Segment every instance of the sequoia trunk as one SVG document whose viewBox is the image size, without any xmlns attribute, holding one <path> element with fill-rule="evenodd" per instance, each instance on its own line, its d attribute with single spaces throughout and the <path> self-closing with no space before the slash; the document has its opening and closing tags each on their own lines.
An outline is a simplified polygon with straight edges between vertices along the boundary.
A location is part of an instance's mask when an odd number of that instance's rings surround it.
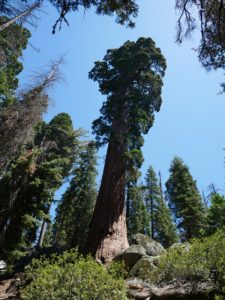
<svg viewBox="0 0 225 300">
<path fill-rule="evenodd" d="M 125 152 L 127 151 L 127 147 L 128 115 L 125 110 L 123 115 L 124 117 L 119 120 L 115 120 L 112 125 L 112 132 L 108 146 L 104 170 L 95 208 L 91 222 L 85 252 L 94 255 L 96 259 L 104 263 L 110 261 L 120 252 L 128 248 L 127 232 L 126 225 L 125 200 L 126 164 Z"/>
</svg>

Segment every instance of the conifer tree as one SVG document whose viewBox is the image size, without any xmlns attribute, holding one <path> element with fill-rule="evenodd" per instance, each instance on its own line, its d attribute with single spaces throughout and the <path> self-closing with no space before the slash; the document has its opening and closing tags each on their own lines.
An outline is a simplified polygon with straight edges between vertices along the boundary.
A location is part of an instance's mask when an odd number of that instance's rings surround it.
<svg viewBox="0 0 225 300">
<path fill-rule="evenodd" d="M 96 177 L 97 173 L 96 168 L 96 150 L 95 143 L 90 142 L 83 147 L 73 170 L 74 175 L 70 182 L 70 184 L 66 191 L 63 195 L 61 201 L 58 205 L 54 227 L 55 237 L 55 242 L 61 245 L 65 245 L 69 247 L 77 247 L 82 249 L 86 241 L 87 233 L 90 221 L 92 215 L 97 194 L 96 193 Z"/>
<path fill-rule="evenodd" d="M 147 210 L 149 214 L 150 220 L 151 237 L 161 243 L 165 247 L 167 247 L 176 242 L 177 242 L 177 238 L 176 229 L 173 223 L 171 214 L 166 204 L 163 195 L 163 191 L 160 189 L 162 188 L 159 182 L 155 172 L 151 165 L 147 171 L 145 179 L 146 183 L 145 184 L 145 201 Z"/>
<path fill-rule="evenodd" d="M 218 229 L 222 229 L 225 225 L 225 198 L 224 196 L 217 193 L 215 193 L 211 198 L 210 200 L 211 204 L 208 210 L 207 215 L 207 220 L 208 230 L 205 232 L 208 234 L 212 234 Z"/>
<path fill-rule="evenodd" d="M 43 113 L 47 110 L 49 99 L 47 92 L 48 88 L 55 84 L 59 77 L 59 67 L 60 61 L 55 61 L 47 71 L 41 74 L 34 85 L 23 91 L 18 96 L 17 101 L 11 105 L 6 106 L 0 110 L 0 176 L 4 172 L 11 161 L 27 143 L 33 143 L 34 134 L 35 134 L 34 128 L 42 119 Z"/>
<path fill-rule="evenodd" d="M 150 220 L 149 215 L 147 212 L 146 207 L 144 203 L 143 188 L 142 186 L 135 185 L 128 187 L 127 194 L 127 198 L 129 198 L 129 215 L 127 215 L 127 225 L 128 237 L 131 238 L 133 234 L 140 233 L 150 235 L 150 228 L 149 224 Z"/>
<path fill-rule="evenodd" d="M 48 219 L 48 212 L 54 196 L 54 192 L 61 186 L 64 178 L 68 175 L 74 160 L 77 143 L 76 136 L 69 115 L 62 113 L 51 120 L 49 124 L 42 122 L 38 127 L 34 142 L 34 145 L 28 145 L 26 150 L 16 159 L 13 162 L 7 172 L 0 180 L 0 248 L 7 253 L 14 250 L 22 239 L 26 245 L 30 245 L 36 238 L 36 233 L 41 220 Z"/>
<path fill-rule="evenodd" d="M 142 134 L 146 134 L 153 124 L 155 112 L 159 111 L 161 103 L 161 95 L 162 79 L 166 66 L 165 60 L 161 53 L 160 49 L 156 48 L 154 42 L 149 38 L 141 38 L 136 42 L 127 41 L 124 45 L 117 49 L 108 50 L 103 60 L 95 63 L 94 67 L 89 74 L 90 78 L 99 83 L 101 93 L 107 95 L 107 99 L 104 103 L 101 110 L 102 115 L 98 119 L 93 122 L 93 129 L 99 146 L 108 142 L 108 147 L 104 169 L 100 188 L 94 212 L 90 226 L 86 251 L 93 254 L 98 259 L 104 262 L 110 260 L 119 252 L 128 247 L 125 213 L 125 196 L 126 174 L 129 168 L 129 162 L 133 160 L 133 154 L 137 152 L 141 152 L 140 148 L 143 144 Z"/>
<path fill-rule="evenodd" d="M 199 192 L 197 188 L 196 181 L 192 177 L 189 171 L 189 169 L 179 157 L 175 157 L 172 162 L 169 170 L 170 174 L 168 181 L 166 183 L 166 195 L 169 205 L 174 217 L 180 233 L 180 238 L 183 240 L 188 240 L 194 237 L 199 237 L 201 234 L 201 230 L 204 230 L 205 220 L 205 209 Z"/>
<path fill-rule="evenodd" d="M 16 101 L 16 97 L 15 93 L 18 86 L 18 80 L 17 75 L 22 71 L 23 67 L 22 63 L 18 60 L 22 57 L 22 52 L 26 47 L 30 36 L 30 32 L 26 29 L 16 24 L 12 24 L 6 29 L 0 33 L 0 109 L 13 103 Z M 0 17 L 0 25 L 6 21 L 6 17 Z"/>
</svg>

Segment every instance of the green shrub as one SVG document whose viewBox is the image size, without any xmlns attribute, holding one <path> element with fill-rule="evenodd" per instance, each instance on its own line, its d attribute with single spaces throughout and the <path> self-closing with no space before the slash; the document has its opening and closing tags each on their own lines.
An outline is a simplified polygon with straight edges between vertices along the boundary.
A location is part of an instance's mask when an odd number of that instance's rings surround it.
<svg viewBox="0 0 225 300">
<path fill-rule="evenodd" d="M 124 279 L 120 276 L 124 276 L 123 266 L 116 265 L 112 266 L 108 270 L 104 267 L 100 265 L 90 257 L 85 258 L 78 255 L 76 251 L 71 251 L 58 256 L 52 256 L 50 260 L 43 258 L 39 260 L 34 260 L 31 265 L 26 270 L 27 281 L 32 281 L 28 285 L 21 290 L 20 299 L 27 300 L 79 300 L 123 300 L 127 299 L 126 294 L 126 287 Z"/>
<path fill-rule="evenodd" d="M 220 230 L 211 236 L 203 239 L 196 239 L 192 240 L 190 248 L 182 247 L 175 247 L 169 250 L 161 259 L 158 268 L 151 273 L 150 280 L 158 283 L 173 280 L 173 279 L 182 280 L 210 281 L 214 283 L 219 291 L 224 292 L 225 282 L 225 230 Z"/>
</svg>

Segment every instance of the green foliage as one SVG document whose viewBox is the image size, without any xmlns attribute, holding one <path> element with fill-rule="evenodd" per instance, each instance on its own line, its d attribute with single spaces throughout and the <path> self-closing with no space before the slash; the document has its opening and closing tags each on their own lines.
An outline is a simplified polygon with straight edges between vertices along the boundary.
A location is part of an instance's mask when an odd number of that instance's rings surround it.
<svg viewBox="0 0 225 300">
<path fill-rule="evenodd" d="M 150 279 L 158 283 L 173 280 L 179 280 L 208 281 L 212 281 L 220 292 L 224 292 L 225 282 L 225 236 L 224 229 L 218 231 L 213 235 L 209 237 L 201 239 L 192 239 L 190 247 L 180 246 L 169 248 L 166 254 L 162 256 L 157 269 L 152 272 Z"/>
<path fill-rule="evenodd" d="M 107 100 L 103 105 L 101 109 L 102 116 L 93 122 L 93 130 L 96 136 L 98 145 L 106 144 L 109 140 L 109 136 L 113 134 L 112 138 L 118 138 L 116 132 L 112 132 L 112 121 L 124 118 L 128 113 L 129 117 L 126 125 L 128 129 L 123 131 L 128 143 L 129 150 L 138 149 L 143 145 L 142 133 L 146 134 L 153 124 L 154 118 L 154 113 L 159 111 L 161 103 L 161 97 L 162 79 L 166 66 L 165 60 L 161 53 L 160 49 L 155 47 L 154 41 L 149 38 L 140 38 L 135 42 L 128 41 L 117 49 L 109 49 L 103 60 L 96 62 L 94 67 L 89 74 L 90 78 L 99 83 L 100 92 L 108 96 Z"/>
<path fill-rule="evenodd" d="M 99 264 L 90 257 L 85 258 L 77 254 L 77 252 L 71 251 L 59 256 L 54 256 L 48 260 L 43 258 L 40 260 L 34 260 L 31 266 L 27 268 L 26 272 L 28 281 L 33 280 L 23 290 L 22 288 L 20 299 L 23 300 L 59 300 L 57 299 L 66 300 L 74 299 L 87 300 L 103 300 L 107 299 L 118 300 L 123 300 L 127 299 L 125 282 L 123 278 L 124 275 L 123 266 L 115 265 L 110 267 L 108 272 L 106 268 Z"/>
<path fill-rule="evenodd" d="M 207 221 L 208 229 L 206 230 L 207 234 L 211 234 L 215 232 L 216 230 L 221 228 L 225 226 L 225 197 L 221 195 L 217 194 L 214 194 L 211 198 L 210 200 L 211 204 L 207 212 Z"/>
<path fill-rule="evenodd" d="M 16 101 L 15 92 L 18 86 L 18 80 L 16 76 L 22 71 L 23 67 L 22 63 L 18 59 L 22 56 L 22 52 L 26 47 L 30 36 L 30 32 L 26 29 L 16 24 L 9 25 L 9 27 L 2 31 L 0 31 L 0 93 L 0 108 L 7 106 L 11 104 Z M 8 19 L 4 17 L 0 17 L 0 25 L 7 21 Z"/>
<path fill-rule="evenodd" d="M 208 70 L 221 68 L 224 69 L 225 65 L 224 55 L 225 53 L 225 41 L 224 37 L 225 31 L 225 5 L 224 1 L 209 0 L 205 1 L 197 0 L 176 0 L 176 7 L 179 11 L 180 15 L 178 21 L 178 32 L 177 41 L 182 42 L 183 37 L 189 37 L 192 31 L 197 28 L 201 28 L 201 40 L 200 44 L 198 48 L 198 55 L 199 59 L 204 67 Z M 196 14 L 193 13 L 193 5 L 198 10 Z M 198 16 L 199 20 L 196 20 Z M 200 27 L 198 22 L 200 21 Z"/>
<path fill-rule="evenodd" d="M 202 231 L 205 227 L 205 209 L 199 192 L 197 188 L 196 182 L 192 177 L 187 166 L 183 162 L 181 158 L 175 157 L 171 164 L 170 169 L 170 176 L 166 184 L 166 195 L 169 206 L 173 214 L 182 240 L 187 240 L 191 238 L 200 236 Z"/>
<path fill-rule="evenodd" d="M 0 180 L 0 242 L 1 248 L 8 258 L 8 253 L 13 251 L 22 243 L 26 246 L 30 246 L 36 239 L 36 233 L 42 219 L 48 221 L 48 212 L 54 196 L 55 191 L 62 185 L 64 177 L 68 175 L 74 161 L 77 144 L 76 133 L 73 129 L 69 114 L 60 114 L 48 124 L 42 123 L 37 127 L 37 134 L 34 143 L 16 159 L 13 162 L 7 172 Z"/>
<path fill-rule="evenodd" d="M 35 132 L 34 128 L 42 119 L 43 113 L 47 110 L 49 98 L 46 90 L 55 83 L 59 75 L 59 68 L 60 60 L 51 64 L 50 69 L 40 74 L 36 80 L 36 83 L 18 94 L 18 99 L 19 101 L 0 110 L 0 176 L 6 170 L 9 164 L 15 156 L 19 155 L 21 149 L 25 148 L 28 143 L 33 143 L 34 136 Z"/>
<path fill-rule="evenodd" d="M 165 202 L 163 197 L 163 193 L 159 184 L 158 179 L 153 168 L 150 166 L 147 172 L 145 179 L 146 183 L 145 184 L 145 201 L 146 207 L 150 217 L 151 237 L 156 240 L 160 243 L 165 247 L 167 247 L 176 242 L 177 242 L 177 235 L 175 226 L 174 226 L 170 212 Z"/>
<path fill-rule="evenodd" d="M 142 187 L 136 186 L 130 186 L 129 188 L 128 186 L 127 197 L 126 205 L 127 209 L 127 224 L 128 236 L 130 237 L 135 234 L 137 233 L 141 233 L 149 235 L 150 234 L 149 229 L 149 225 L 150 219 L 143 201 L 143 191 Z"/>
<path fill-rule="evenodd" d="M 137 17 L 138 7 L 135 0 L 130 0 L 126 1 L 116 0 L 105 1 L 99 0 L 82 0 L 78 1 L 74 0 L 48 0 L 59 10 L 60 16 L 56 23 L 53 27 L 53 33 L 55 33 L 56 28 L 59 22 L 61 27 L 62 21 L 65 21 L 68 25 L 68 21 L 66 19 L 66 14 L 71 11 L 77 11 L 82 6 L 85 10 L 92 7 L 96 8 L 96 14 L 111 15 L 116 14 L 116 22 L 122 25 L 126 24 L 130 27 L 134 27 L 134 22 L 132 21 L 132 17 Z"/>
<path fill-rule="evenodd" d="M 57 208 L 54 227 L 55 237 L 55 242 L 58 244 L 73 247 L 83 248 L 85 243 L 90 221 L 93 211 L 96 198 L 96 174 L 97 176 L 96 165 L 97 161 L 95 143 L 90 142 L 82 148 L 73 170 L 74 175 L 70 182 L 69 186 L 63 195 L 61 200 Z"/>
</svg>

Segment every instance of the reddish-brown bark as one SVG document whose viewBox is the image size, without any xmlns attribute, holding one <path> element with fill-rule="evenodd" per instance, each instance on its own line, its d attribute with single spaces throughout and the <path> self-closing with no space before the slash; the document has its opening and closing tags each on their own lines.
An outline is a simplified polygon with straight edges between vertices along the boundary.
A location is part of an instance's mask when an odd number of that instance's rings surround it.
<svg viewBox="0 0 225 300">
<path fill-rule="evenodd" d="M 86 252 L 94 255 L 96 259 L 105 263 L 110 261 L 120 252 L 128 248 L 125 207 L 125 202 L 126 164 L 125 153 L 127 150 L 127 141 L 126 143 L 128 127 L 127 120 L 128 122 L 128 113 L 123 113 L 124 118 L 120 118 L 120 120 L 114 121 L 112 125 L 112 132 L 108 146 L 103 175 L 97 201 L 91 223 L 87 243 Z"/>
</svg>

